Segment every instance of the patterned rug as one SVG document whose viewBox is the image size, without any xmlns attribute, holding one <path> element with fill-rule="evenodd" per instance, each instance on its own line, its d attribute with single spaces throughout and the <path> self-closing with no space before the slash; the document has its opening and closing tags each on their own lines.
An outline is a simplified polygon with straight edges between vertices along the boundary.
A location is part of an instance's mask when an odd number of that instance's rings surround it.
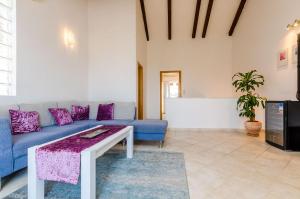
<svg viewBox="0 0 300 199">
<path fill-rule="evenodd" d="M 183 154 L 179 153 L 153 152 L 134 152 L 134 159 L 126 159 L 125 153 L 120 151 L 114 151 L 106 154 L 97 160 L 97 198 L 106 199 L 188 199 L 189 197 L 186 173 Z M 80 199 L 80 183 L 77 185 L 65 184 L 61 183 L 47 182 L 45 186 L 45 199 Z M 7 196 L 5 199 L 27 199 L 27 186 Z"/>
</svg>

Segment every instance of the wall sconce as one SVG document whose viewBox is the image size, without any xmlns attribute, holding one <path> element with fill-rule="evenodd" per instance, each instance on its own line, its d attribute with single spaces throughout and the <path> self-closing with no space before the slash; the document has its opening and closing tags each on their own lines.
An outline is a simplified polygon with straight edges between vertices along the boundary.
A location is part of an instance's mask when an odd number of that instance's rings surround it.
<svg viewBox="0 0 300 199">
<path fill-rule="evenodd" d="M 287 25 L 287 29 L 288 31 L 296 28 L 299 26 L 300 26 L 300 20 L 298 19 L 297 19 L 293 22 L 295 23 L 289 24 Z"/>
<path fill-rule="evenodd" d="M 66 28 L 64 30 L 64 42 L 66 46 L 67 47 L 72 49 L 75 48 L 76 42 L 75 36 L 73 32 L 70 30 Z"/>
</svg>

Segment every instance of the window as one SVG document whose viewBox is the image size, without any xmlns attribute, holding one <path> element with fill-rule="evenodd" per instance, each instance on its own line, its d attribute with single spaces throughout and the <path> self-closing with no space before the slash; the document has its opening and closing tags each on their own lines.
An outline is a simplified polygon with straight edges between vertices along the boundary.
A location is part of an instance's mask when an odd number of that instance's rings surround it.
<svg viewBox="0 0 300 199">
<path fill-rule="evenodd" d="M 16 56 L 16 43 L 15 12 L 15 0 L 0 0 L 0 96 L 12 96 L 16 95 Z"/>
</svg>

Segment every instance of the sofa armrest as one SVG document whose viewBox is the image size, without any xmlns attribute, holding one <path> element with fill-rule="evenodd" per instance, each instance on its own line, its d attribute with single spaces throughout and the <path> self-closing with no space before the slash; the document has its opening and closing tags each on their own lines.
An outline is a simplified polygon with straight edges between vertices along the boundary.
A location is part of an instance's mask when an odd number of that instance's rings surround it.
<svg viewBox="0 0 300 199">
<path fill-rule="evenodd" d="M 13 171 L 13 154 L 12 152 L 13 140 L 11 132 L 10 122 L 9 119 L 2 119 L 0 118 L 0 162 L 1 162 L 0 167 L 0 178 L 8 175 L 12 173 Z"/>
</svg>

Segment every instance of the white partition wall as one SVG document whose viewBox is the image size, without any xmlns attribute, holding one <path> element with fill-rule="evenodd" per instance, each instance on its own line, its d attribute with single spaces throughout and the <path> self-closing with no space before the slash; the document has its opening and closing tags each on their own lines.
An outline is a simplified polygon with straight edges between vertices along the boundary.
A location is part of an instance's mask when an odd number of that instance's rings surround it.
<svg viewBox="0 0 300 199">
<path fill-rule="evenodd" d="M 177 99 L 166 99 L 166 119 L 169 123 L 169 128 L 225 128 L 238 129 L 243 128 L 243 119 L 239 118 L 236 109 L 236 99 L 228 99 L 196 98 L 181 98 Z"/>
</svg>

